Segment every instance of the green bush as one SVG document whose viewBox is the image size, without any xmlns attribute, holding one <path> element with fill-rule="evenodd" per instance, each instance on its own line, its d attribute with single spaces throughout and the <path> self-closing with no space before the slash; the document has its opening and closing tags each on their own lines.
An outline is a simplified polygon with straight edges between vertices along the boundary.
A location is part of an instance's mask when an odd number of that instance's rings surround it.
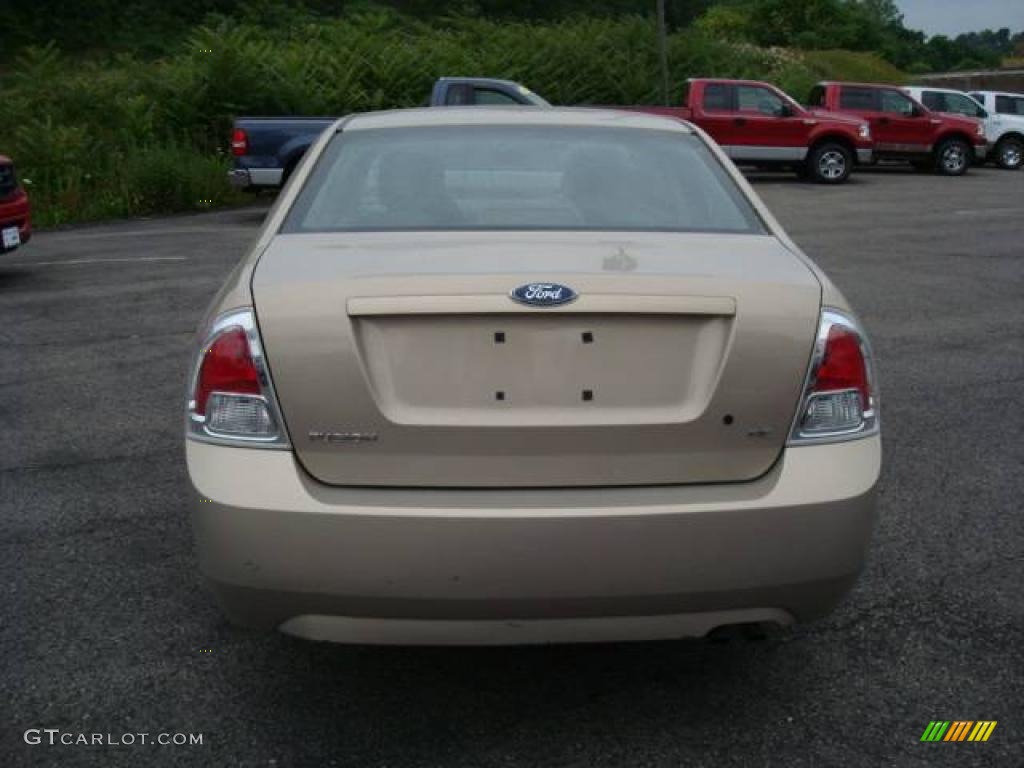
<svg viewBox="0 0 1024 768">
<path fill-rule="evenodd" d="M 444 75 L 483 75 L 520 80 L 553 102 L 563 104 L 624 104 L 657 102 L 660 83 L 654 21 L 644 18 L 577 18 L 543 25 L 462 17 L 432 23 L 411 20 L 392 11 L 372 9 L 339 19 L 317 21 L 303 13 L 269 28 L 217 19 L 193 31 L 175 54 L 154 61 L 123 54 L 100 60 L 69 59 L 52 46 L 24 49 L 0 79 L 0 98 L 5 114 L 0 126 L 0 151 L 13 157 L 29 185 L 37 220 L 42 226 L 107 217 L 193 210 L 240 201 L 226 184 L 227 142 L 234 115 L 338 115 L 357 111 L 421 105 L 435 78 Z M 900 73 L 872 55 L 835 51 L 798 52 L 731 42 L 693 28 L 669 36 L 671 93 L 678 94 L 686 77 L 729 76 L 774 80 L 803 96 L 808 84 L 819 78 L 850 76 L 862 79 L 899 79 Z"/>
<path fill-rule="evenodd" d="M 840 79 L 852 81 L 902 84 L 908 79 L 905 73 L 877 55 L 871 53 L 842 50 L 821 50 L 802 52 L 801 58 L 807 67 L 821 79 Z"/>
</svg>

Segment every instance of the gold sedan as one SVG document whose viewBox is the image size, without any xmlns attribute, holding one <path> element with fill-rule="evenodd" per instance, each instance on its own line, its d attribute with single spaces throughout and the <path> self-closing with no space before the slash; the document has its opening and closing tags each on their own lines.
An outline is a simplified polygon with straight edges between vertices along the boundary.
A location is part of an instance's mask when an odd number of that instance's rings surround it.
<svg viewBox="0 0 1024 768">
<path fill-rule="evenodd" d="M 486 644 L 628 640 L 698 636 L 727 625 L 802 621 L 828 612 L 854 583 L 869 544 L 881 458 L 877 394 L 867 337 L 841 294 L 785 233 L 718 147 L 700 130 L 679 120 L 613 111 L 511 108 L 388 111 L 342 118 L 324 133 L 291 177 L 250 252 L 219 292 L 199 333 L 187 400 L 186 448 L 201 569 L 228 616 L 243 624 L 321 640 L 367 643 Z"/>
</svg>

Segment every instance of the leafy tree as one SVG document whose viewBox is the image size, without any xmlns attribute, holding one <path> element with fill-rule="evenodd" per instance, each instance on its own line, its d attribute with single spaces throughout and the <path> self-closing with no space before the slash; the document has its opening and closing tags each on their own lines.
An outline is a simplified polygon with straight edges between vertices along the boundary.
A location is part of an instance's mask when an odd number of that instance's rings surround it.
<svg viewBox="0 0 1024 768">
<path fill-rule="evenodd" d="M 727 5 L 717 5 L 712 7 L 695 21 L 694 25 L 697 30 L 713 39 L 739 42 L 752 40 L 755 36 L 749 15 L 740 8 Z"/>
</svg>

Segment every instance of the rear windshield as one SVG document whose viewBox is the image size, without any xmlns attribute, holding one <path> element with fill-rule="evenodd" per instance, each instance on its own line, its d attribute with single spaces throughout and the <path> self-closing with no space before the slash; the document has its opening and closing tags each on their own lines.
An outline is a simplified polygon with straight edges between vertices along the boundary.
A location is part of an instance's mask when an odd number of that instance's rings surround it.
<svg viewBox="0 0 1024 768">
<path fill-rule="evenodd" d="M 372 129 L 338 134 L 326 148 L 288 215 L 281 232 L 444 230 L 632 230 L 761 233 L 764 227 L 740 190 L 698 137 L 671 131 L 614 128 L 506 126 L 499 125 Z"/>
</svg>

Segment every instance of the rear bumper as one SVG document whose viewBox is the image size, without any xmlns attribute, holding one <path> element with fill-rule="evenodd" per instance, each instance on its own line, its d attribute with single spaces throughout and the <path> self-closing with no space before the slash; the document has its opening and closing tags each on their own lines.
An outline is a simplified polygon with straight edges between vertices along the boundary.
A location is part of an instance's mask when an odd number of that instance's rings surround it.
<svg viewBox="0 0 1024 768">
<path fill-rule="evenodd" d="M 284 170 L 275 168 L 255 168 L 249 169 L 235 168 L 228 171 L 228 180 L 232 187 L 241 189 L 251 187 L 277 187 L 281 185 Z"/>
<path fill-rule="evenodd" d="M 637 640 L 702 635 L 717 626 L 741 622 L 806 620 L 828 612 L 851 586 L 863 564 L 873 522 L 881 442 L 875 437 L 847 443 L 788 449 L 774 468 L 758 481 L 739 484 L 645 488 L 488 491 L 336 488 L 313 482 L 286 451 L 230 448 L 188 441 L 186 453 L 197 497 L 192 509 L 200 566 L 224 610 L 238 623 L 319 639 L 346 642 L 455 644 Z"/>
</svg>

